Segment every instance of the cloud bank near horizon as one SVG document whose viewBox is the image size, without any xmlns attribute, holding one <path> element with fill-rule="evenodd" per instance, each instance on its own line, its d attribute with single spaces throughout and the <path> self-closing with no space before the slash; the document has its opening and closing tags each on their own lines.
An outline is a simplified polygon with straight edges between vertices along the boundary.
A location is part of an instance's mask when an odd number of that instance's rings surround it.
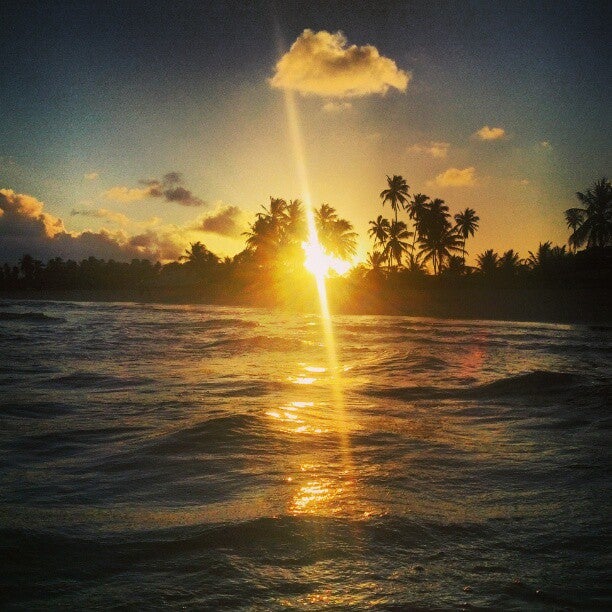
<svg viewBox="0 0 612 612">
<path fill-rule="evenodd" d="M 374 94 L 385 95 L 390 88 L 394 88 L 401 92 L 405 92 L 412 74 L 398 68 L 395 62 L 389 58 L 380 55 L 376 47 L 369 45 L 360 46 L 350 45 L 342 32 L 331 33 L 326 31 L 315 32 L 310 29 L 305 29 L 292 45 L 289 51 L 278 60 L 273 77 L 268 81 L 273 88 L 296 91 L 302 94 L 333 98 L 361 97 Z"/>
<path fill-rule="evenodd" d="M 180 228 L 168 227 L 154 230 L 150 228 L 138 234 L 130 236 L 124 230 L 112 231 L 105 229 L 98 231 L 87 230 L 79 233 L 68 232 L 61 219 L 44 211 L 44 203 L 29 195 L 17 193 L 10 189 L 0 189 L 0 262 L 14 262 L 27 253 L 38 259 L 47 260 L 54 257 L 79 260 L 91 256 L 104 259 L 129 260 L 136 258 L 143 258 L 165 261 L 177 259 L 184 250 L 188 242 Z"/>
</svg>

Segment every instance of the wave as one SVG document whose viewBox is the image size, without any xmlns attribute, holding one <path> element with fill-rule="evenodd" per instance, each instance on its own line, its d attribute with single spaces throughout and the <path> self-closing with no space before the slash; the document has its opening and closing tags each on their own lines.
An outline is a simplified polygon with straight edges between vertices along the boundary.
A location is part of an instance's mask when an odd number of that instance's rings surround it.
<svg viewBox="0 0 612 612">
<path fill-rule="evenodd" d="M 369 389 L 364 392 L 369 395 L 409 400 L 465 398 L 469 399 L 488 398 L 536 396 L 563 393 L 572 389 L 576 389 L 587 382 L 585 377 L 570 373 L 539 370 L 527 373 L 504 378 L 491 382 L 469 387 L 461 387 L 449 388 L 430 386 L 397 387 Z"/>
<path fill-rule="evenodd" d="M 20 321 L 43 322 L 63 322 L 66 320 L 61 317 L 53 317 L 41 312 L 0 312 L 0 321 Z"/>
<path fill-rule="evenodd" d="M 227 443 L 234 442 L 241 445 L 246 445 L 256 439 L 268 441 L 269 437 L 265 423 L 259 418 L 253 415 L 239 414 L 235 415 L 215 417 L 199 423 L 193 426 L 173 431 L 152 441 L 148 449 L 151 454 L 180 454 L 184 452 L 195 453 L 202 451 L 209 452 L 220 446 L 227 451 Z"/>
<path fill-rule="evenodd" d="M 271 352 L 288 352 L 302 349 L 309 345 L 297 338 L 289 338 L 277 336 L 270 336 L 258 335 L 238 338 L 225 338 L 210 342 L 203 345 L 203 349 L 219 349 L 234 353 L 239 351 L 240 353 L 259 350 L 263 350 Z"/>
<path fill-rule="evenodd" d="M 281 551 L 308 563 L 311 559 L 303 559 L 303 555 L 308 554 L 321 547 L 318 536 L 324 533 L 329 544 L 326 548 L 328 558 L 346 557 L 357 538 L 368 547 L 424 546 L 429 543 L 444 542 L 451 534 L 455 540 L 462 539 L 469 540 L 490 530 L 488 526 L 477 523 L 451 523 L 432 521 L 419 521 L 397 516 L 386 515 L 356 519 L 316 516 L 281 515 L 260 517 L 243 521 L 204 523 L 188 526 L 147 530 L 134 530 L 115 533 L 84 535 L 69 535 L 62 533 L 21 528 L 1 528 L 0 535 L 4 550 L 9 553 L 0 564 L 6 567 L 10 558 L 27 558 L 33 555 L 56 559 L 58 554 L 79 554 L 79 559 L 87 552 L 91 570 L 95 567 L 93 552 L 99 564 L 125 561 L 129 565 L 157 558 L 167 559 L 174 555 L 185 556 L 197 551 L 215 548 L 240 550 L 258 556 L 263 549 Z"/>
<path fill-rule="evenodd" d="M 47 385 L 52 387 L 69 389 L 96 388 L 103 390 L 128 388 L 150 384 L 154 381 L 148 378 L 135 376 L 127 376 L 123 377 L 106 375 L 94 372 L 81 371 L 59 376 L 53 377 L 46 380 Z"/>
</svg>

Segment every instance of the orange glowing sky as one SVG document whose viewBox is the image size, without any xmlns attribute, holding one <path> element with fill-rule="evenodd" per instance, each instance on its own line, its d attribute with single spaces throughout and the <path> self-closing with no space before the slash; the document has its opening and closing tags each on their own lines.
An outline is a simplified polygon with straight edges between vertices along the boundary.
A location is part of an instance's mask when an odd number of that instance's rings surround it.
<svg viewBox="0 0 612 612">
<path fill-rule="evenodd" d="M 367 237 L 368 221 L 391 210 L 381 208 L 379 192 L 386 187 L 385 175 L 403 174 L 413 192 L 445 199 L 453 214 L 469 206 L 477 210 L 481 220 L 476 237 L 468 241 L 469 260 L 487 248 L 518 250 L 524 256 L 546 239 L 561 244 L 568 238 L 562 211 L 574 204 L 574 191 L 583 189 L 610 170 L 609 115 L 605 86 L 610 66 L 603 35 L 596 35 L 610 9 L 603 3 L 557 3 L 554 14 L 545 7 L 508 6 L 501 2 L 475 3 L 468 12 L 463 3 L 277 3 L 186 3 L 172 7 L 166 3 L 99 6 L 86 2 L 68 9 L 46 11 L 40 4 L 8 3 L 0 20 L 2 54 L 8 61 L 2 73 L 0 144 L 0 188 L 37 198 L 62 232 L 72 234 L 71 249 L 93 249 L 96 256 L 174 258 L 192 241 L 200 240 L 219 255 L 232 255 L 245 248 L 241 232 L 270 197 L 304 197 L 286 120 L 283 91 L 295 92 L 312 204 L 329 203 L 353 223 L 360 236 L 360 255 L 372 248 Z M 34 227 L 37 218 L 17 215 L 14 201 L 12 213 L 0 216 L 0 260 L 20 256 L 27 245 L 36 257 L 75 256 L 61 251 L 60 241 Z"/>
</svg>

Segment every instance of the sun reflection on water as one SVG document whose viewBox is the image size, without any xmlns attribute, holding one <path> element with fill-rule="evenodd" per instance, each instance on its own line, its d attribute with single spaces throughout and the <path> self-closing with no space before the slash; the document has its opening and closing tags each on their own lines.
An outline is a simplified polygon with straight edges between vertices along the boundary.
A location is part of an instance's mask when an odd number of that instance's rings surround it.
<svg viewBox="0 0 612 612">
<path fill-rule="evenodd" d="M 320 305 L 320 317 L 323 333 L 323 340 L 327 356 L 327 368 L 317 365 L 307 365 L 301 375 L 292 380 L 295 384 L 309 386 L 316 382 L 327 385 L 329 393 L 325 415 L 316 414 L 316 406 L 309 406 L 308 410 L 302 409 L 298 417 L 295 411 L 279 409 L 280 419 L 286 427 L 289 422 L 295 427 L 294 432 L 298 434 L 319 434 L 332 429 L 337 436 L 337 451 L 341 460 L 339 471 L 343 474 L 353 474 L 353 469 L 349 436 L 349 417 L 346 411 L 341 374 L 327 296 L 325 277 L 332 266 L 328 259 L 322 258 L 323 251 L 317 235 L 314 213 L 308 182 L 304 146 L 302 140 L 301 128 L 294 96 L 290 90 L 285 90 L 285 105 L 290 137 L 292 145 L 297 173 L 301 188 L 301 195 L 304 202 L 308 234 L 308 242 L 304 246 L 308 261 L 315 262 L 309 267 L 315 276 Z M 325 480 L 313 479 L 304 485 L 303 494 L 293 504 L 292 508 L 306 507 L 317 508 L 324 500 L 329 501 L 333 491 L 338 495 L 338 486 L 334 487 Z M 338 504 L 343 503 L 343 497 L 338 497 Z M 311 374 L 325 375 L 318 379 Z M 287 418 L 288 413 L 298 418 Z"/>
</svg>

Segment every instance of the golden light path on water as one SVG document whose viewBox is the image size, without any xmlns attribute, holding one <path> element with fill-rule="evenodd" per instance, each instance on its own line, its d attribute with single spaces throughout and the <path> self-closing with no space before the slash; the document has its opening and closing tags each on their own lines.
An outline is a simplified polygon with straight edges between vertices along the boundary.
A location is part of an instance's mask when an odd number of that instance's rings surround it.
<svg viewBox="0 0 612 612">
<path fill-rule="evenodd" d="M 307 223 L 308 239 L 303 246 L 306 256 L 306 266 L 315 276 L 319 298 L 324 339 L 327 354 L 331 399 L 332 417 L 339 440 L 343 482 L 332 483 L 328 481 L 311 480 L 302 487 L 294 499 L 292 509 L 296 513 L 326 510 L 325 505 L 336 497 L 343 497 L 347 487 L 354 484 L 352 464 L 348 433 L 349 429 L 348 425 L 339 366 L 333 329 L 329 308 L 325 279 L 330 268 L 342 274 L 350 269 L 350 264 L 329 256 L 323 249 L 318 239 L 312 202 L 308 181 L 304 148 L 295 98 L 291 91 L 285 90 L 285 103 L 291 141 Z M 345 512 L 347 508 L 335 508 Z"/>
</svg>

